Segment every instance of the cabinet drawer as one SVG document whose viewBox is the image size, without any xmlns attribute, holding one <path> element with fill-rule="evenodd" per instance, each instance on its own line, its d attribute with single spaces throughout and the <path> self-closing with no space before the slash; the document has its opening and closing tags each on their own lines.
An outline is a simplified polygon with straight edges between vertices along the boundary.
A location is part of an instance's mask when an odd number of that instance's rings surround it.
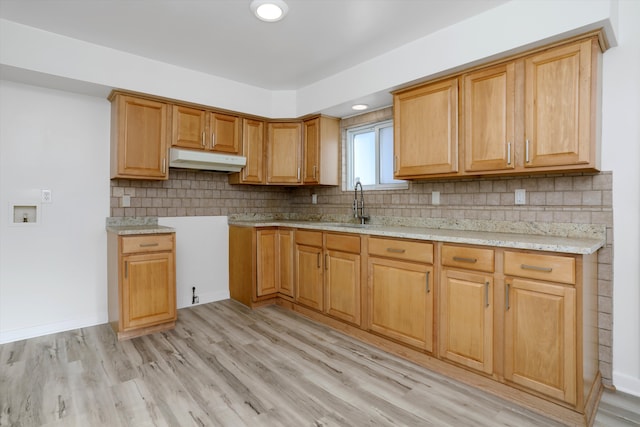
<svg viewBox="0 0 640 427">
<path fill-rule="evenodd" d="M 295 233 L 295 240 L 296 244 L 300 244 L 309 246 L 322 247 L 322 232 L 316 231 L 310 231 L 297 229 Z"/>
<path fill-rule="evenodd" d="M 122 254 L 152 252 L 173 250 L 174 244 L 173 234 L 150 234 L 148 235 L 139 235 L 122 237 Z"/>
<path fill-rule="evenodd" d="M 506 275 L 570 284 L 576 284 L 575 269 L 575 258 L 571 257 L 554 255 L 523 253 L 506 251 L 505 254 L 505 261 L 504 270 Z"/>
<path fill-rule="evenodd" d="M 360 254 L 360 235 L 350 235 L 327 233 L 325 237 L 327 242 L 325 243 L 326 249 L 332 250 L 336 250 L 344 252 L 348 252 Z"/>
<path fill-rule="evenodd" d="M 429 243 L 392 239 L 369 237 L 368 244 L 369 248 L 367 252 L 371 255 L 376 255 L 390 258 L 414 261 L 424 263 L 433 263 L 433 244 Z"/>
<path fill-rule="evenodd" d="M 461 268 L 471 270 L 489 272 L 494 272 L 495 267 L 494 260 L 494 251 L 490 249 L 444 245 L 442 247 L 442 264 L 446 266 Z"/>
</svg>

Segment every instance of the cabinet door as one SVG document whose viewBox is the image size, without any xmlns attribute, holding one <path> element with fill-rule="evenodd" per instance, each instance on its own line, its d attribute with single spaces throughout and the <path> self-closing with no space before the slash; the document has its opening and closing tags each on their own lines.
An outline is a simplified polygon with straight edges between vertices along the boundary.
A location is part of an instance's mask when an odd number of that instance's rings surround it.
<svg viewBox="0 0 640 427">
<path fill-rule="evenodd" d="M 463 117 L 464 127 L 464 149 L 465 171 L 483 171 L 513 169 L 515 165 L 514 157 L 515 151 L 514 142 L 515 134 L 515 65 L 513 62 L 485 70 L 481 70 L 464 76 L 464 113 Z"/>
<path fill-rule="evenodd" d="M 243 130 L 242 134 L 243 142 L 243 154 L 246 158 L 247 162 L 241 173 L 242 182 L 259 184 L 264 183 L 264 122 L 256 120 L 243 119 Z"/>
<path fill-rule="evenodd" d="M 172 141 L 170 145 L 183 148 L 203 150 L 206 148 L 206 122 L 207 116 L 204 110 L 190 108 L 174 104 L 172 118 Z"/>
<path fill-rule="evenodd" d="M 361 303 L 360 296 L 360 255 L 358 254 L 341 252 L 332 250 L 327 250 L 325 254 L 325 312 L 338 318 L 357 325 L 361 325 L 360 307 Z"/>
<path fill-rule="evenodd" d="M 278 293 L 278 250 L 277 229 L 265 229 L 256 231 L 257 259 L 257 275 L 256 279 L 257 283 L 256 290 L 257 297 Z"/>
<path fill-rule="evenodd" d="M 267 129 L 267 182 L 273 184 L 298 184 L 301 182 L 300 177 L 301 128 L 301 123 L 269 123 Z"/>
<path fill-rule="evenodd" d="M 447 359 L 486 373 L 493 373 L 493 280 L 491 276 L 444 269 L 442 274 L 440 328 L 440 356 Z"/>
<path fill-rule="evenodd" d="M 458 171 L 457 158 L 458 130 L 458 78 L 432 84 L 394 95 L 394 131 L 395 177 L 398 178 L 450 173 Z"/>
<path fill-rule="evenodd" d="M 295 297 L 297 302 L 314 309 L 322 311 L 324 306 L 323 297 L 322 251 L 320 247 L 312 247 L 296 244 L 296 278 L 295 282 L 296 288 Z"/>
<path fill-rule="evenodd" d="M 171 252 L 152 253 L 126 256 L 122 258 L 123 265 L 121 270 L 123 274 L 122 287 L 122 330 L 126 330 L 158 324 L 176 319 L 175 273 L 174 256 Z"/>
<path fill-rule="evenodd" d="M 572 404 L 576 404 L 576 293 L 573 287 L 545 283 L 509 277 L 506 281 L 505 310 L 505 379 L 509 381 Z"/>
<path fill-rule="evenodd" d="M 167 159 L 168 121 L 168 107 L 165 103 L 117 94 L 112 104 L 112 137 L 116 141 L 112 141 L 111 178 L 167 179 L 168 175 Z"/>
<path fill-rule="evenodd" d="M 371 257 L 368 264 L 369 276 L 369 313 L 371 330 L 397 340 L 428 351 L 433 351 L 433 304 L 432 279 L 433 267 L 425 265 Z"/>
<path fill-rule="evenodd" d="M 303 183 L 308 184 L 318 184 L 320 171 L 319 167 L 320 153 L 320 118 L 316 118 L 304 122 L 303 153 L 304 157 L 303 166 Z"/>
<path fill-rule="evenodd" d="M 279 291 L 280 293 L 290 297 L 294 297 L 294 234 L 292 230 L 286 229 L 278 229 L 278 245 L 279 273 Z"/>
<path fill-rule="evenodd" d="M 589 164 L 595 154 L 595 136 L 592 131 L 592 125 L 596 119 L 591 117 L 592 103 L 592 74 L 597 71 L 592 69 L 592 40 L 586 41 L 546 51 L 525 59 L 525 96 L 526 100 L 525 121 L 526 142 L 525 151 L 525 167 L 538 167 Z"/>
<path fill-rule="evenodd" d="M 235 116 L 218 113 L 210 113 L 210 132 L 211 136 L 210 147 L 213 151 L 234 154 L 238 154 L 240 149 L 241 137 L 241 121 L 239 117 Z"/>
</svg>

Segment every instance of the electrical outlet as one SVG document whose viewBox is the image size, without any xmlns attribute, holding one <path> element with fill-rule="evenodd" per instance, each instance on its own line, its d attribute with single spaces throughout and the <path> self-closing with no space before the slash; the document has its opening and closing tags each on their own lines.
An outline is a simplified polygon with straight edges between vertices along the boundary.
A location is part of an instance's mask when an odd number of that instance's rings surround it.
<svg viewBox="0 0 640 427">
<path fill-rule="evenodd" d="M 41 192 L 41 202 L 44 203 L 52 203 L 52 194 L 51 190 L 45 189 L 44 188 Z"/>
<path fill-rule="evenodd" d="M 433 191 L 432 194 L 432 204 L 435 205 L 439 205 L 440 203 L 440 192 L 438 191 Z"/>
<path fill-rule="evenodd" d="M 524 189 L 516 189 L 515 192 L 515 204 L 518 205 L 522 205 L 526 204 L 526 190 Z"/>
<path fill-rule="evenodd" d="M 311 195 L 311 203 L 313 204 L 317 204 L 317 193 L 316 195 L 315 193 Z"/>
<path fill-rule="evenodd" d="M 121 199 L 121 207 L 130 207 L 130 202 L 131 196 L 129 195 L 123 195 Z"/>
</svg>

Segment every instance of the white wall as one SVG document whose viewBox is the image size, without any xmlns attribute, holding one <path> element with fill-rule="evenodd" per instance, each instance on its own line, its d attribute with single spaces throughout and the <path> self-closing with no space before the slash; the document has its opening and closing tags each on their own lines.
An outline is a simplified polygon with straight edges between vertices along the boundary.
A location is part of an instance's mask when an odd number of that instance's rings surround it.
<svg viewBox="0 0 640 427">
<path fill-rule="evenodd" d="M 109 214 L 109 103 L 104 99 L 19 84 L 0 80 L 0 343 L 69 329 L 103 323 L 107 321 L 106 285 L 106 246 L 105 219 Z M 41 189 L 51 189 L 54 203 L 41 205 L 41 223 L 33 226 L 13 225 L 9 217 L 9 206 L 13 201 L 39 203 Z"/>
<path fill-rule="evenodd" d="M 603 137 L 603 170 L 613 170 L 614 240 L 613 382 L 618 389 L 640 396 L 640 167 L 640 2 L 635 0 L 624 0 L 619 2 L 619 46 L 605 53 L 603 67 Z"/>
<path fill-rule="evenodd" d="M 226 216 L 201 216 L 197 217 L 181 217 L 159 218 L 159 224 L 176 228 L 176 292 L 178 308 L 192 306 L 192 287 L 196 286 L 196 293 L 199 297 L 200 304 L 221 300 L 229 298 L 228 237 L 228 225 Z"/>
</svg>

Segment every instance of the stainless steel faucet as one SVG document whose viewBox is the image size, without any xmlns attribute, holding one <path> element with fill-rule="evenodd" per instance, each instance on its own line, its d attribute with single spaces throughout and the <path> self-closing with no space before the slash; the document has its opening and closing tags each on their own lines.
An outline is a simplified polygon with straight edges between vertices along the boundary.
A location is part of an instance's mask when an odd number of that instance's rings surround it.
<svg viewBox="0 0 640 427">
<path fill-rule="evenodd" d="M 362 184 L 358 179 L 354 187 L 354 196 L 353 205 L 354 217 L 360 220 L 360 224 L 365 224 L 366 220 L 370 218 L 365 212 L 365 205 Z M 360 189 L 360 200 L 358 200 L 358 186 Z"/>
</svg>

